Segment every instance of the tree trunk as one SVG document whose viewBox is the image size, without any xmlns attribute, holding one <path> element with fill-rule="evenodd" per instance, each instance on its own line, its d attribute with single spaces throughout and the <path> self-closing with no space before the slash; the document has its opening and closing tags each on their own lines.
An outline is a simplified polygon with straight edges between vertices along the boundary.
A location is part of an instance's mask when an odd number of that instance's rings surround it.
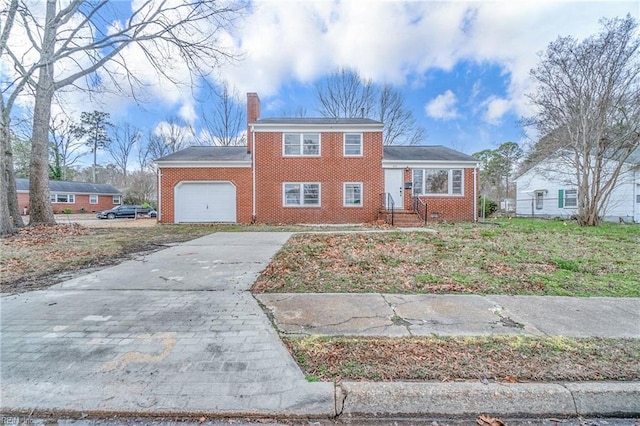
<svg viewBox="0 0 640 426">
<path fill-rule="evenodd" d="M 50 200 L 48 169 L 48 133 L 51 115 L 51 105 L 54 92 L 53 67 L 51 60 L 53 56 L 56 30 L 54 19 L 56 11 L 56 0 L 47 0 L 46 19 L 41 56 L 43 64 L 39 70 L 38 81 L 35 92 L 35 100 L 32 136 L 32 147 L 30 167 L 30 196 L 31 212 L 29 225 L 44 224 L 56 224 Z"/>
<path fill-rule="evenodd" d="M 0 235 L 7 235 L 15 232 L 16 228 L 20 228 L 24 226 L 18 205 L 15 178 L 13 166 L 13 156 L 12 152 L 10 131 L 9 118 L 2 115 L 0 126 L 0 149 L 1 153 L 0 160 L 0 168 L 1 172 L 0 181 Z"/>
</svg>

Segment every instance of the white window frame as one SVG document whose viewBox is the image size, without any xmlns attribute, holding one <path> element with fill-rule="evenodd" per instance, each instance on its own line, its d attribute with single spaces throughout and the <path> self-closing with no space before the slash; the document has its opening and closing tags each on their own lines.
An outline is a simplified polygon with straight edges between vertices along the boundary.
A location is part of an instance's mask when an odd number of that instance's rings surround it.
<svg viewBox="0 0 640 426">
<path fill-rule="evenodd" d="M 282 140 L 282 155 L 285 157 L 317 157 L 321 156 L 321 133 L 298 133 L 289 132 L 283 133 Z M 304 143 L 305 136 L 317 136 L 318 142 L 318 152 L 312 154 L 304 153 L 305 144 Z M 298 153 L 286 153 L 286 139 L 288 135 L 291 136 L 295 135 L 299 137 L 298 145 Z"/>
<path fill-rule="evenodd" d="M 115 205 L 120 205 L 122 204 L 122 200 L 120 195 L 114 195 L 112 198 L 112 203 Z"/>
<path fill-rule="evenodd" d="M 315 208 L 321 206 L 321 182 L 283 182 L 282 186 L 283 202 L 283 207 L 304 207 L 308 208 L 311 207 Z M 305 187 L 307 185 L 317 185 L 318 199 L 318 203 L 306 203 L 304 195 Z M 287 201 L 287 186 L 294 186 L 294 185 L 299 187 L 299 203 L 294 204 Z"/>
<path fill-rule="evenodd" d="M 343 185 L 343 207 L 363 207 L 363 183 L 361 182 L 344 182 Z M 346 187 L 350 185 L 355 185 L 359 186 L 360 196 L 359 204 L 353 203 L 349 203 L 347 199 L 348 192 Z"/>
<path fill-rule="evenodd" d="M 563 208 L 566 208 L 573 209 L 577 208 L 577 189 L 565 189 L 564 192 L 563 196 L 564 196 Z M 568 204 L 568 200 L 573 200 L 573 205 Z M 569 196 L 571 192 L 572 197 L 569 197 Z"/>
<path fill-rule="evenodd" d="M 343 136 L 343 156 L 348 157 L 362 157 L 363 155 L 363 137 L 362 133 L 345 133 Z M 359 139 L 359 152 L 356 154 L 351 153 L 347 153 L 347 137 L 352 137 L 356 135 Z M 355 144 L 352 145 L 355 146 Z"/>
<path fill-rule="evenodd" d="M 50 202 L 53 204 L 75 204 L 75 194 L 65 193 L 51 193 L 50 196 Z M 61 197 L 66 197 L 66 201 L 61 201 Z"/>
<path fill-rule="evenodd" d="M 90 194 L 89 197 L 89 204 L 94 205 L 98 204 L 99 200 L 99 198 L 98 194 Z"/>
<path fill-rule="evenodd" d="M 414 189 L 419 188 L 422 190 L 418 193 L 414 190 L 414 195 L 426 196 L 459 197 L 463 197 L 465 192 L 464 188 L 465 180 L 465 169 L 461 168 L 441 168 L 432 167 L 430 168 L 417 168 L 412 170 L 412 180 Z M 433 193 L 425 192 L 426 186 L 426 176 L 429 171 L 443 171 L 441 170 L 447 171 L 447 192 L 437 193 Z M 454 192 L 453 178 L 454 172 L 460 172 L 460 192 Z M 422 171 L 420 185 L 416 185 L 415 178 L 415 173 L 416 169 Z"/>
</svg>

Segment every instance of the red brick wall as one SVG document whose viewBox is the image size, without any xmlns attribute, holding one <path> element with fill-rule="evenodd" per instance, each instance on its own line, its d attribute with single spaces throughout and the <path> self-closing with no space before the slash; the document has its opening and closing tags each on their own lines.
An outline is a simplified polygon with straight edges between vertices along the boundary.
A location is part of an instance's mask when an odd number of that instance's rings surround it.
<svg viewBox="0 0 640 426">
<path fill-rule="evenodd" d="M 66 209 L 71 209 L 72 213 L 80 213 L 84 207 L 85 212 L 95 212 L 110 209 L 120 204 L 113 204 L 113 195 L 98 195 L 98 204 L 90 204 L 89 200 L 90 196 L 89 194 L 75 194 L 75 203 L 51 203 L 54 213 L 61 213 Z M 22 192 L 17 194 L 18 196 L 18 203 L 20 212 L 23 213 L 26 206 L 27 212 L 29 212 L 29 194 Z"/>
<path fill-rule="evenodd" d="M 282 153 L 282 133 L 265 133 L 257 132 L 255 136 L 256 176 L 256 221 L 264 223 L 367 223 L 375 221 L 380 204 L 380 194 L 384 192 L 384 178 L 382 166 L 382 132 L 363 133 L 363 157 L 343 157 L 343 132 L 321 133 L 321 157 L 284 157 Z M 321 207 L 283 207 L 283 182 L 321 182 Z M 363 182 L 363 207 L 343 207 L 343 182 Z"/>
<path fill-rule="evenodd" d="M 474 177 L 473 168 L 464 169 L 464 196 L 421 196 L 420 198 L 427 202 L 428 213 L 427 218 L 427 222 L 456 221 L 474 221 Z M 405 209 L 412 209 L 412 194 L 411 190 L 405 190 Z M 412 170 L 405 170 L 405 182 L 412 182 Z M 432 217 L 433 214 L 437 214 L 437 217 Z"/>
<path fill-rule="evenodd" d="M 160 168 L 161 175 L 160 204 L 160 223 L 174 223 L 174 189 L 176 185 L 182 181 L 231 181 L 236 187 L 236 210 L 238 223 L 250 223 L 252 218 L 252 175 L 251 168 Z"/>
</svg>

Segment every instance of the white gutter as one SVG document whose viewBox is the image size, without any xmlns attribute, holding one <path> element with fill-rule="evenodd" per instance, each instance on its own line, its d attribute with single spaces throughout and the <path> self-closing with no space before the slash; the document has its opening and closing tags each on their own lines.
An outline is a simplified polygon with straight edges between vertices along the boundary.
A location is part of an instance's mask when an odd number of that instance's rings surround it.
<svg viewBox="0 0 640 426">
<path fill-rule="evenodd" d="M 477 164 L 473 171 L 474 181 L 474 222 L 478 222 L 477 213 L 477 178 L 478 172 L 477 174 L 478 169 Z"/>
</svg>

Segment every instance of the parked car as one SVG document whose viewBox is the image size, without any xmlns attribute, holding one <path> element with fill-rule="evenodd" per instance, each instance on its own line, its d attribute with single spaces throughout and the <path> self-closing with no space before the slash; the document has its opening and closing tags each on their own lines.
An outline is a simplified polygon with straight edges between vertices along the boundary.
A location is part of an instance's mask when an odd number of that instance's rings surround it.
<svg viewBox="0 0 640 426">
<path fill-rule="evenodd" d="M 99 212 L 96 215 L 97 218 L 102 219 L 129 218 L 139 217 L 146 216 L 151 217 L 155 217 L 157 214 L 153 208 L 149 207 L 143 207 L 139 205 L 121 205 L 112 209 Z"/>
</svg>

